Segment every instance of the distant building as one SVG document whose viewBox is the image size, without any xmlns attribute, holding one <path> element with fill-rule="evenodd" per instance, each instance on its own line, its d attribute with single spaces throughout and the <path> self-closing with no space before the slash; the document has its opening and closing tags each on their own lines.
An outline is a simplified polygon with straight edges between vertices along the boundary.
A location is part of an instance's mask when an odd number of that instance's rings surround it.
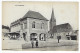
<svg viewBox="0 0 80 53">
<path fill-rule="evenodd" d="M 45 41 L 46 39 L 46 38 L 48 31 L 48 20 L 38 12 L 32 11 L 28 11 L 23 17 L 11 23 L 10 27 L 11 31 L 12 32 L 8 33 L 11 39 L 22 39 L 26 41 L 37 40 L 41 41 Z"/>
<path fill-rule="evenodd" d="M 4 37 L 7 37 L 7 34 L 10 30 L 11 29 L 7 26 L 2 25 L 2 36 L 4 40 Z"/>
<path fill-rule="evenodd" d="M 50 27 L 49 34 L 52 39 L 53 37 L 53 27 L 56 26 L 56 20 L 54 15 L 54 11 L 52 9 L 52 12 L 50 21 L 49 25 L 50 23 Z"/>
<path fill-rule="evenodd" d="M 50 23 L 50 30 L 48 31 L 49 35 L 50 38 L 57 39 L 58 36 L 61 36 L 61 39 L 68 40 L 78 39 L 76 38 L 77 36 L 71 34 L 74 33 L 72 28 L 70 24 L 69 23 L 59 24 L 61 25 L 56 25 L 56 20 L 54 15 L 54 11 L 52 9 L 52 12 L 50 21 L 49 25 Z"/>
<path fill-rule="evenodd" d="M 71 39 L 70 35 L 71 35 L 73 30 L 70 24 L 68 23 L 63 24 L 57 25 L 53 27 L 53 31 L 52 31 L 54 36 L 52 37 L 55 39 L 57 39 L 57 36 L 61 36 L 61 39 L 66 40 L 70 40 Z"/>
</svg>

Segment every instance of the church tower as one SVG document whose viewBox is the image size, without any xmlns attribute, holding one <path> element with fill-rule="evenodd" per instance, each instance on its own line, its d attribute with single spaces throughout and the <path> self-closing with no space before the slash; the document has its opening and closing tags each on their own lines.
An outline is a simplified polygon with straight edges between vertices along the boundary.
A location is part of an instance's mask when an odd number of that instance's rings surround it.
<svg viewBox="0 0 80 53">
<path fill-rule="evenodd" d="M 52 12 L 50 22 L 50 32 L 52 35 L 52 30 L 55 25 L 56 27 L 56 20 L 54 14 L 54 10 L 52 8 Z"/>
</svg>

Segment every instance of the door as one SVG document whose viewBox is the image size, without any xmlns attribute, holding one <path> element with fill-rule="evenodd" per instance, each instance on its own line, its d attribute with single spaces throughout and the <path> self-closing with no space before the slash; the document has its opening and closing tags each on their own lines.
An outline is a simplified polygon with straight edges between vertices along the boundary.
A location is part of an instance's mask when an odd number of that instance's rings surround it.
<svg viewBox="0 0 80 53">
<path fill-rule="evenodd" d="M 32 40 L 36 41 L 37 39 L 37 34 L 36 33 L 32 33 L 31 35 L 30 33 L 30 40 Z"/>
<path fill-rule="evenodd" d="M 26 42 L 26 35 L 27 34 L 23 33 L 23 38 Z"/>
</svg>

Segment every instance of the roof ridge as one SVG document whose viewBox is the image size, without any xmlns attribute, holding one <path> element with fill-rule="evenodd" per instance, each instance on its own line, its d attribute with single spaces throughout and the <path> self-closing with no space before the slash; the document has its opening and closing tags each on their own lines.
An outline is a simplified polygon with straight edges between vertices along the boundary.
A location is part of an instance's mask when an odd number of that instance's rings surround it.
<svg viewBox="0 0 80 53">
<path fill-rule="evenodd" d="M 65 23 L 63 24 L 55 25 L 57 26 L 69 24 L 70 25 L 69 23 Z"/>
</svg>

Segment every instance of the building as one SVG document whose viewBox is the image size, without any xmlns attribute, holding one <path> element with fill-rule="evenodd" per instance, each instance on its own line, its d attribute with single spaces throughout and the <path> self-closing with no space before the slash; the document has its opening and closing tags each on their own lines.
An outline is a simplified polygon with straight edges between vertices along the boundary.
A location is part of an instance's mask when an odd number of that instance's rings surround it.
<svg viewBox="0 0 80 53">
<path fill-rule="evenodd" d="M 8 37 L 7 32 L 11 31 L 9 30 L 11 29 L 7 26 L 2 25 L 2 38 L 5 39 L 5 37 Z"/>
<path fill-rule="evenodd" d="M 69 23 L 59 24 L 61 25 L 56 25 L 56 20 L 54 15 L 54 11 L 52 9 L 52 12 L 50 21 L 49 25 L 50 23 L 50 29 L 48 33 L 49 33 L 50 37 L 50 38 L 57 39 L 58 36 L 62 37 L 60 38 L 66 40 L 70 40 L 71 39 L 72 41 L 73 37 L 72 39 L 73 35 L 71 35 L 73 32 L 73 30 L 70 24 Z M 75 38 L 76 40 L 76 35 Z"/>
<path fill-rule="evenodd" d="M 10 28 L 11 32 L 9 34 L 8 32 L 10 39 L 22 39 L 26 41 L 37 40 L 41 41 L 45 41 L 46 39 L 46 38 L 48 31 L 48 20 L 42 15 L 38 12 L 32 11 L 28 11 L 23 17 L 15 21 L 10 24 Z"/>
<path fill-rule="evenodd" d="M 78 30 L 73 30 L 71 36 L 70 34 L 71 40 L 78 40 L 79 36 L 78 35 Z"/>
<path fill-rule="evenodd" d="M 63 24 L 57 25 L 53 27 L 53 32 L 52 30 L 54 37 L 53 35 L 54 39 L 57 39 L 58 36 L 61 36 L 61 39 L 64 40 L 70 40 L 71 39 L 70 35 L 71 35 L 73 30 L 70 24 L 68 23 Z"/>
<path fill-rule="evenodd" d="M 53 27 L 56 26 L 56 20 L 54 15 L 54 11 L 52 9 L 52 12 L 50 21 L 49 25 L 50 23 L 49 27 L 50 25 L 50 28 L 49 32 L 50 38 L 53 38 L 53 34 L 52 30 L 53 32 Z"/>
</svg>

